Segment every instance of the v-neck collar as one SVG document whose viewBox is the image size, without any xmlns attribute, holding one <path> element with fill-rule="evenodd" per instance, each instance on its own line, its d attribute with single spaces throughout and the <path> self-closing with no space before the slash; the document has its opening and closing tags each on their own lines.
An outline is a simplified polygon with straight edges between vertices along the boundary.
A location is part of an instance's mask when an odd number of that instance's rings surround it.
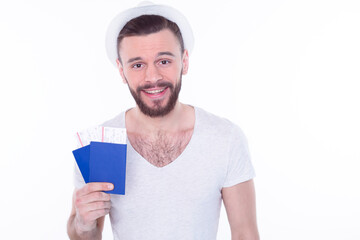
<svg viewBox="0 0 360 240">
<path fill-rule="evenodd" d="M 188 143 L 185 148 L 178 157 L 168 164 L 162 167 L 158 167 L 152 164 L 139 153 L 135 150 L 135 149 L 131 144 L 127 136 L 127 145 L 130 151 L 132 151 L 137 157 L 140 160 L 149 166 L 155 169 L 165 169 L 170 168 L 175 165 L 179 164 L 181 164 L 177 162 L 182 159 L 184 154 L 190 150 L 193 144 L 194 140 L 195 137 L 196 139 L 198 124 L 198 110 L 195 106 L 191 106 L 194 108 L 194 113 L 195 117 L 194 126 L 193 132 L 189 142 Z M 123 119 L 124 126 L 126 129 L 126 113 L 129 109 L 127 111 L 123 112 L 122 121 Z"/>
</svg>

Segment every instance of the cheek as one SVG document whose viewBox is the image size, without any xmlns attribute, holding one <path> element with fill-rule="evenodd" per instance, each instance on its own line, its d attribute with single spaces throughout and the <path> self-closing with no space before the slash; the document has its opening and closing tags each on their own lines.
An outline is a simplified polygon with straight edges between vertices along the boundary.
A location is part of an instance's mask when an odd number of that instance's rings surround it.
<svg viewBox="0 0 360 240">
<path fill-rule="evenodd" d="M 175 67 L 164 69 L 161 71 L 161 75 L 165 78 L 163 79 L 172 80 L 177 80 L 179 77 L 182 70 L 182 68 L 181 66 L 177 66 Z"/>
<path fill-rule="evenodd" d="M 142 71 L 128 71 L 124 70 L 124 76 L 126 79 L 128 83 L 129 84 L 133 84 L 131 85 L 137 84 L 137 83 L 142 81 L 143 78 L 144 80 L 144 75 Z"/>
</svg>

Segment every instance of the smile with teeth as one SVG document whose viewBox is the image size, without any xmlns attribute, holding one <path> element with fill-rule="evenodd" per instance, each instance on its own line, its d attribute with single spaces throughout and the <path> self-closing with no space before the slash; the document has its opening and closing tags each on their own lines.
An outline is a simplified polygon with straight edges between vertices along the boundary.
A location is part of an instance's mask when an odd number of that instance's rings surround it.
<svg viewBox="0 0 360 240">
<path fill-rule="evenodd" d="M 146 93 L 151 94 L 155 94 L 163 92 L 166 88 L 162 89 L 154 90 L 144 90 Z"/>
</svg>

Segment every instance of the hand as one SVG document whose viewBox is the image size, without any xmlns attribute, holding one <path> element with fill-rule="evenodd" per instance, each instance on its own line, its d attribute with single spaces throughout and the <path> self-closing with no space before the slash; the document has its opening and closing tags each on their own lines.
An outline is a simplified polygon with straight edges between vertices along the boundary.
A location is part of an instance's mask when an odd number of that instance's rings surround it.
<svg viewBox="0 0 360 240">
<path fill-rule="evenodd" d="M 93 182 L 87 184 L 83 187 L 75 192 L 75 209 L 76 213 L 75 220 L 75 228 L 78 233 L 88 232 L 94 230 L 97 225 L 97 219 L 104 216 L 110 212 L 111 205 L 110 198 L 111 200 L 110 194 L 102 192 L 112 190 L 114 186 L 110 183 L 97 182 Z"/>
</svg>

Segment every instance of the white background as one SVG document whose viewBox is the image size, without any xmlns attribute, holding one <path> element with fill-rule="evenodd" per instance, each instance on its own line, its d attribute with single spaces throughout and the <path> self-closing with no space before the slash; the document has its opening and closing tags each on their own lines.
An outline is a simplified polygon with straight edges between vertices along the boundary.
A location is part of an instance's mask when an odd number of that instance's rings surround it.
<svg viewBox="0 0 360 240">
<path fill-rule="evenodd" d="M 248 137 L 253 163 L 256 169 L 257 210 L 259 231 L 262 239 L 360 239 L 360 174 L 360 113 L 360 85 L 360 1 L 333 0 L 271 1 L 263 0 L 241 1 L 214 1 L 174 0 L 161 2 L 174 6 L 185 14 L 192 25 L 196 40 L 194 51 L 190 58 L 190 71 L 183 79 L 181 100 L 227 118 L 238 124 Z M 116 13 L 137 3 L 129 1 L 72 0 L 52 1 L 0 0 L 0 75 L 1 133 L 0 177 L 1 239 L 67 239 L 66 224 L 71 208 L 73 157 L 71 152 L 75 147 L 74 132 L 101 123 L 133 105 L 133 100 L 115 68 L 108 62 L 104 47 L 104 34 L 108 23 Z M 230 239 L 230 231 L 223 208 L 217 239 Z M 113 238 L 108 224 L 103 239 Z"/>
</svg>

